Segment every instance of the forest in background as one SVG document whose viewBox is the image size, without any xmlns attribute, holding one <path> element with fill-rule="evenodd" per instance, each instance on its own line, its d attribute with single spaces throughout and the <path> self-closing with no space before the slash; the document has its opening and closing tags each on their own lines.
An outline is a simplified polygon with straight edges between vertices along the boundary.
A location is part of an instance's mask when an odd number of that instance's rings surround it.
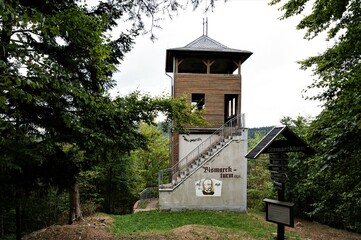
<svg viewBox="0 0 361 240">
<path fill-rule="evenodd" d="M 145 188 L 158 186 L 158 171 L 167 168 L 169 164 L 169 133 L 163 131 L 160 123 L 156 126 L 142 123 L 139 129 L 140 133 L 152 140 L 145 149 L 139 148 L 117 158 L 106 164 L 101 164 L 80 172 L 78 179 L 83 217 L 99 212 L 104 212 L 112 214 L 132 214 L 134 203 L 139 200 L 140 194 Z M 349 210 L 326 212 L 316 212 L 315 202 L 324 197 L 328 190 L 337 191 L 341 189 L 327 189 L 312 173 L 315 169 L 315 156 L 308 156 L 294 153 L 290 155 L 288 180 L 286 184 L 286 200 L 295 203 L 296 216 L 324 223 L 334 227 L 360 232 L 356 224 L 360 216 L 356 205 Z M 28 195 L 23 204 L 22 214 L 23 230 L 26 233 L 54 224 L 64 224 L 68 222 L 69 206 L 69 195 L 67 191 L 62 191 L 54 186 L 46 191 L 34 192 Z M 269 159 L 266 153 L 253 160 L 248 160 L 247 203 L 249 208 L 259 211 L 265 211 L 264 198 L 270 198 L 277 199 L 277 191 L 271 179 L 268 168 Z M 307 133 L 310 129 L 308 120 L 302 117 L 295 119 L 284 117 L 280 122 L 286 125 L 306 139 Z M 3 211 L 2 220 L 4 236 L 15 233 L 15 211 L 10 209 Z M 273 127 L 249 128 L 249 150 L 257 144 Z M 345 207 L 344 203 L 333 202 L 335 209 Z M 347 220 L 355 225 L 346 225 Z M 329 180 L 336 180 L 331 175 Z M 354 209 L 358 211 L 349 212 Z M 354 202 L 360 199 L 353 199 Z"/>
<path fill-rule="evenodd" d="M 71 223 L 81 219 L 83 214 L 101 211 L 118 214 L 129 213 L 132 205 L 138 197 L 140 187 L 152 186 L 155 181 L 152 167 L 163 162 L 153 162 L 150 152 L 153 137 L 146 136 L 153 133 L 141 129 L 142 124 L 153 125 L 159 113 L 166 115 L 166 126 L 172 121 L 178 121 L 170 131 L 186 131 L 187 124 L 196 125 L 205 124 L 201 112 L 193 111 L 184 99 L 172 99 L 166 96 L 152 97 L 136 92 L 114 98 L 109 97 L 109 90 L 114 87 L 113 75 L 117 70 L 125 54 L 130 51 L 138 35 L 148 32 L 153 40 L 152 28 L 157 26 L 159 18 L 177 13 L 177 9 L 184 7 L 179 1 L 104 1 L 91 6 L 83 5 L 77 0 L 57 1 L 26 1 L 10 0 L 0 2 L 0 185 L 0 237 L 14 233 L 19 240 L 22 234 L 58 221 Z M 329 46 L 325 51 L 300 61 L 301 69 L 312 69 L 315 81 L 304 91 L 316 90 L 317 94 L 306 98 L 322 102 L 322 112 L 313 119 L 283 117 L 281 122 L 306 140 L 316 152 L 315 156 L 290 155 L 289 167 L 290 171 L 287 186 L 287 200 L 295 202 L 298 215 L 334 226 L 360 232 L 361 225 L 361 86 L 359 82 L 361 74 L 361 8 L 359 0 L 334 1 L 324 0 L 315 1 L 273 0 L 269 5 L 276 5 L 282 13 L 282 21 L 300 14 L 302 18 L 296 27 L 306 31 L 305 38 L 311 41 L 321 33 L 326 33 Z M 249 189 L 261 189 L 249 194 L 251 206 L 257 207 L 257 202 L 251 203 L 251 196 L 263 193 L 271 194 L 273 187 L 269 180 L 265 166 L 267 158 L 250 163 L 249 176 L 255 180 Z M 110 36 L 111 31 L 120 23 L 124 23 L 124 31 L 117 36 Z M 189 1 L 193 7 L 198 7 L 200 1 Z M 209 1 L 210 8 L 214 7 L 214 1 Z M 134 185 L 138 181 L 142 181 L 141 185 Z M 255 140 L 262 135 L 255 134 Z"/>
</svg>

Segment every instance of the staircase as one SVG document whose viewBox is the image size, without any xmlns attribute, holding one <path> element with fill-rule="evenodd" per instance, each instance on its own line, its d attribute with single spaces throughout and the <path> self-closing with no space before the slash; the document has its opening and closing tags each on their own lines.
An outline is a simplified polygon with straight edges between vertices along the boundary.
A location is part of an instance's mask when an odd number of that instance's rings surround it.
<svg viewBox="0 0 361 240">
<path fill-rule="evenodd" d="M 222 127 L 218 129 L 211 135 L 205 140 L 201 143 L 192 151 L 177 163 L 170 168 L 159 171 L 158 181 L 159 185 L 159 190 L 169 191 L 174 189 L 178 186 L 194 172 L 199 168 L 205 163 L 209 161 L 212 157 L 229 144 L 235 136 L 240 136 L 244 127 L 244 115 L 240 114 L 225 123 Z"/>
</svg>

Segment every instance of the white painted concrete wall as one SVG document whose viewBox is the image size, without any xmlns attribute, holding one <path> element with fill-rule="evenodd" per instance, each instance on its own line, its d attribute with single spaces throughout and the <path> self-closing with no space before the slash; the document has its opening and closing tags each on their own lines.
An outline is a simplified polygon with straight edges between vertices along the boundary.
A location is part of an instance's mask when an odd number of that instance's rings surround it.
<svg viewBox="0 0 361 240">
<path fill-rule="evenodd" d="M 245 212 L 247 208 L 247 161 L 245 157 L 247 150 L 247 129 L 241 137 L 237 137 L 231 141 L 228 146 L 222 149 L 212 158 L 201 166 L 181 184 L 172 191 L 159 190 L 159 204 L 160 210 L 185 210 L 189 209 L 208 210 L 228 210 Z M 202 184 L 205 179 L 212 179 L 213 183 L 214 193 L 209 195 L 202 194 Z"/>
<path fill-rule="evenodd" d="M 183 159 L 185 156 L 193 150 L 200 144 L 210 136 L 210 134 L 191 134 L 187 135 L 181 134 L 183 135 L 179 135 L 179 160 Z"/>
</svg>

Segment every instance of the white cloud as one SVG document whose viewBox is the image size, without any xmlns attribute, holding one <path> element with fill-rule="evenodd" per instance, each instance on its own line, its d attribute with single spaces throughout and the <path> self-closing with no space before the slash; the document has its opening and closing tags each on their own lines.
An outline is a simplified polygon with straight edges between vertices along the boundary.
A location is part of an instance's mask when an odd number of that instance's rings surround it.
<svg viewBox="0 0 361 240">
<path fill-rule="evenodd" d="M 279 120 L 284 116 L 296 117 L 297 115 L 308 116 L 315 116 L 320 112 L 319 103 L 306 100 L 302 98 L 302 90 L 312 82 L 311 71 L 300 71 L 297 61 L 316 54 L 323 51 L 326 47 L 323 37 L 312 41 L 303 40 L 304 31 L 296 31 L 296 25 L 299 18 L 280 21 L 281 12 L 277 11 L 277 7 L 268 6 L 266 1 L 229 1 L 225 3 L 217 2 L 215 10 L 207 13 L 209 22 L 208 29 L 208 36 L 221 43 L 231 48 L 252 51 L 253 55 L 243 64 L 242 69 L 243 86 L 242 93 L 242 110 L 246 115 L 247 127 L 255 127 L 275 125 L 280 125 Z M 155 32 L 158 39 L 154 43 L 150 41 L 148 35 L 139 37 L 132 51 L 126 55 L 124 61 L 120 67 L 120 72 L 114 76 L 118 84 L 112 92 L 124 95 L 137 89 L 155 95 L 159 95 L 163 93 L 170 93 L 171 83 L 170 79 L 165 73 L 165 57 L 166 49 L 184 46 L 202 35 L 203 9 L 199 9 L 194 12 L 190 9 L 171 20 L 167 20 L 161 24 L 163 28 Z"/>
</svg>

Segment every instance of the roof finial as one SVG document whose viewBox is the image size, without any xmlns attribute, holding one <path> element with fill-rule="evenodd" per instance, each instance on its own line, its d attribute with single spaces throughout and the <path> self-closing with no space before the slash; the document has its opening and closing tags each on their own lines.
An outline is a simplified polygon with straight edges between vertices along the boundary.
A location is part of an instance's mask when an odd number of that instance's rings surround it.
<svg viewBox="0 0 361 240">
<path fill-rule="evenodd" d="M 208 35 L 208 18 L 203 18 L 203 35 L 209 36 Z"/>
<path fill-rule="evenodd" d="M 205 2 L 205 10 L 204 15 L 205 13 L 205 18 L 203 18 L 203 35 L 209 36 L 208 35 L 208 16 L 207 18 L 208 7 L 207 0 Z"/>
</svg>

